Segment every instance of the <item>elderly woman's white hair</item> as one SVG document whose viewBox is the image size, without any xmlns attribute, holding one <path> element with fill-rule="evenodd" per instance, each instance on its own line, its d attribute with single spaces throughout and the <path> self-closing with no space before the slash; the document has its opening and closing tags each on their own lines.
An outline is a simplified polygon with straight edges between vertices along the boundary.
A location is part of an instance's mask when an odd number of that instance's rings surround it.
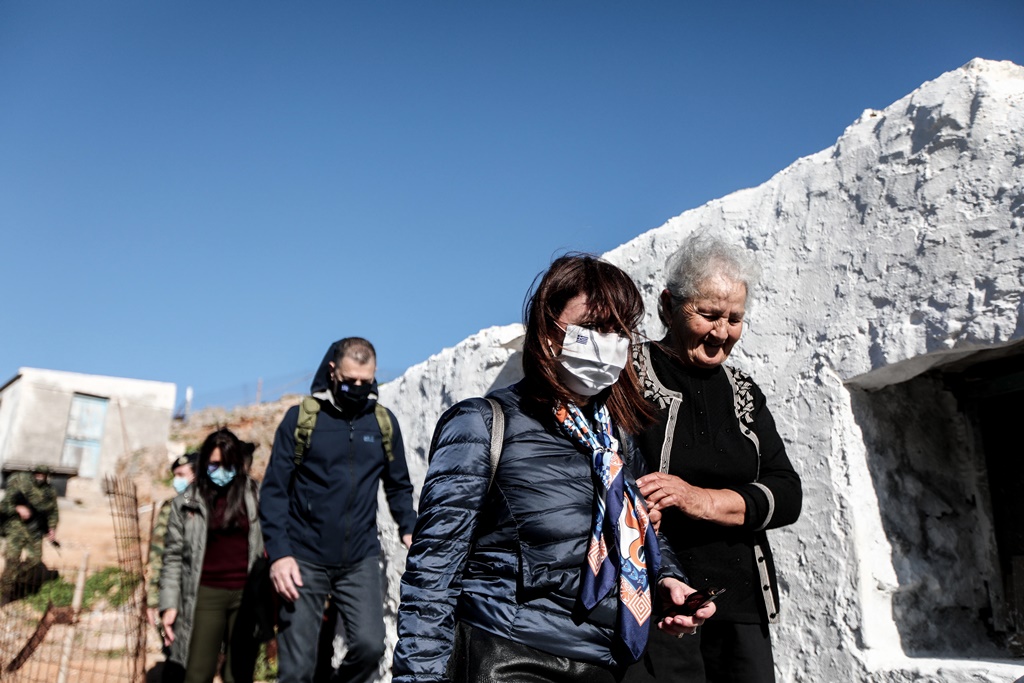
<svg viewBox="0 0 1024 683">
<path fill-rule="evenodd" d="M 672 254 L 667 261 L 667 273 L 666 288 L 671 296 L 674 305 L 704 295 L 700 288 L 708 282 L 720 277 L 744 284 L 748 297 L 760 278 L 760 268 L 754 256 L 747 250 L 729 243 L 707 232 L 701 231 L 692 234 L 685 239 L 677 251 Z M 670 314 L 663 306 L 659 312 L 663 322 L 667 325 Z"/>
</svg>

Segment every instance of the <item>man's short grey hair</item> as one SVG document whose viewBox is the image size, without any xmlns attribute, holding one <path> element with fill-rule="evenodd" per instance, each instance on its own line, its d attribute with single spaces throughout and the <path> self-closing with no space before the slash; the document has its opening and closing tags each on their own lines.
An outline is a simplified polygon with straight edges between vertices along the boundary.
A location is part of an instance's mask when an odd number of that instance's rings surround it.
<svg viewBox="0 0 1024 683">
<path fill-rule="evenodd" d="M 760 276 L 760 269 L 754 255 L 747 250 L 729 243 L 707 232 L 697 232 L 687 237 L 679 248 L 667 261 L 667 279 L 666 286 L 676 304 L 684 300 L 698 297 L 704 294 L 699 287 L 717 277 L 725 277 L 732 281 L 744 284 L 748 296 L 756 286 Z"/>
<path fill-rule="evenodd" d="M 334 364 L 339 365 L 344 357 L 350 358 L 360 365 L 376 361 L 376 354 L 373 346 L 367 339 L 356 337 L 350 337 L 341 340 L 336 344 Z"/>
</svg>

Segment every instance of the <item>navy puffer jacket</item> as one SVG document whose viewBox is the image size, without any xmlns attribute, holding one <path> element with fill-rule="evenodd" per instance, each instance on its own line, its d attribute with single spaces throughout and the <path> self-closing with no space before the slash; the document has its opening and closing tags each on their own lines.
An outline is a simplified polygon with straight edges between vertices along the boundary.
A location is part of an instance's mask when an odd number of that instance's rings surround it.
<svg viewBox="0 0 1024 683">
<path fill-rule="evenodd" d="M 615 590 L 588 614 L 581 614 L 577 599 L 592 520 L 594 491 L 590 461 L 563 433 L 550 413 L 539 416 L 525 413 L 517 385 L 492 394 L 504 407 L 505 437 L 498 472 L 488 492 L 491 409 L 484 399 L 471 399 L 455 405 L 440 419 L 434 438 L 430 465 L 421 494 L 418 519 L 402 585 L 393 673 L 395 683 L 445 680 L 445 669 L 451 654 L 455 620 L 554 655 L 611 666 L 617 663 Z M 646 472 L 644 462 L 630 440 L 625 438 L 621 454 L 634 478 Z M 662 575 L 683 578 L 671 553 L 663 543 Z"/>
</svg>

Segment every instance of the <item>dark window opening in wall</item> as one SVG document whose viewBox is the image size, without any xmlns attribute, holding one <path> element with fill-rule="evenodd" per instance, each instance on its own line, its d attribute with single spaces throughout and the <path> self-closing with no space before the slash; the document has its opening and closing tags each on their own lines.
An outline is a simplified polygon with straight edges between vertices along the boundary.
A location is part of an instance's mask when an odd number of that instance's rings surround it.
<svg viewBox="0 0 1024 683">
<path fill-rule="evenodd" d="M 892 614 L 904 650 L 909 656 L 955 658 L 1003 658 L 1024 656 L 1024 583 L 1024 446 L 1017 435 L 1017 424 L 1024 424 L 1024 349 L 1011 347 L 949 357 L 907 380 L 908 373 L 887 368 L 890 385 L 875 373 L 849 382 L 853 414 L 861 430 L 879 513 L 889 546 L 897 585 L 891 596 Z"/>
<path fill-rule="evenodd" d="M 991 511 L 1000 583 L 993 592 L 992 625 L 994 631 L 1005 635 L 1006 644 L 1015 656 L 1024 656 L 1024 442 L 1020 428 L 1024 421 L 1024 355 L 975 363 L 962 368 L 952 367 L 944 374 L 972 428 L 976 447 L 983 455 L 987 479 L 988 501 Z"/>
<path fill-rule="evenodd" d="M 61 462 L 62 467 L 77 468 L 78 476 L 86 478 L 95 478 L 98 474 L 100 456 L 108 399 L 82 394 L 75 394 L 72 399 Z"/>
</svg>

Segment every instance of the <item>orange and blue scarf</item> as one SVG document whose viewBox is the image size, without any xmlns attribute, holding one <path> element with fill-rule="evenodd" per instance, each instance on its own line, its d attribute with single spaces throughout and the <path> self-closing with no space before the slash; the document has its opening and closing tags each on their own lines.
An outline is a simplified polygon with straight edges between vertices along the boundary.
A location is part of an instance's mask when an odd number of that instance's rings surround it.
<svg viewBox="0 0 1024 683">
<path fill-rule="evenodd" d="M 592 464 L 595 473 L 596 503 L 586 563 L 582 575 L 580 596 L 584 606 L 590 611 L 618 584 L 618 634 L 635 661 L 641 657 L 646 645 L 652 608 L 651 582 L 656 579 L 660 564 L 660 553 L 656 536 L 650 525 L 646 505 L 635 483 L 626 479 L 623 462 L 618 454 L 620 442 L 615 438 L 609 413 L 604 405 L 597 407 L 594 418 L 596 431 L 576 406 L 571 404 L 555 409 L 555 415 L 565 432 L 591 454 Z"/>
</svg>

